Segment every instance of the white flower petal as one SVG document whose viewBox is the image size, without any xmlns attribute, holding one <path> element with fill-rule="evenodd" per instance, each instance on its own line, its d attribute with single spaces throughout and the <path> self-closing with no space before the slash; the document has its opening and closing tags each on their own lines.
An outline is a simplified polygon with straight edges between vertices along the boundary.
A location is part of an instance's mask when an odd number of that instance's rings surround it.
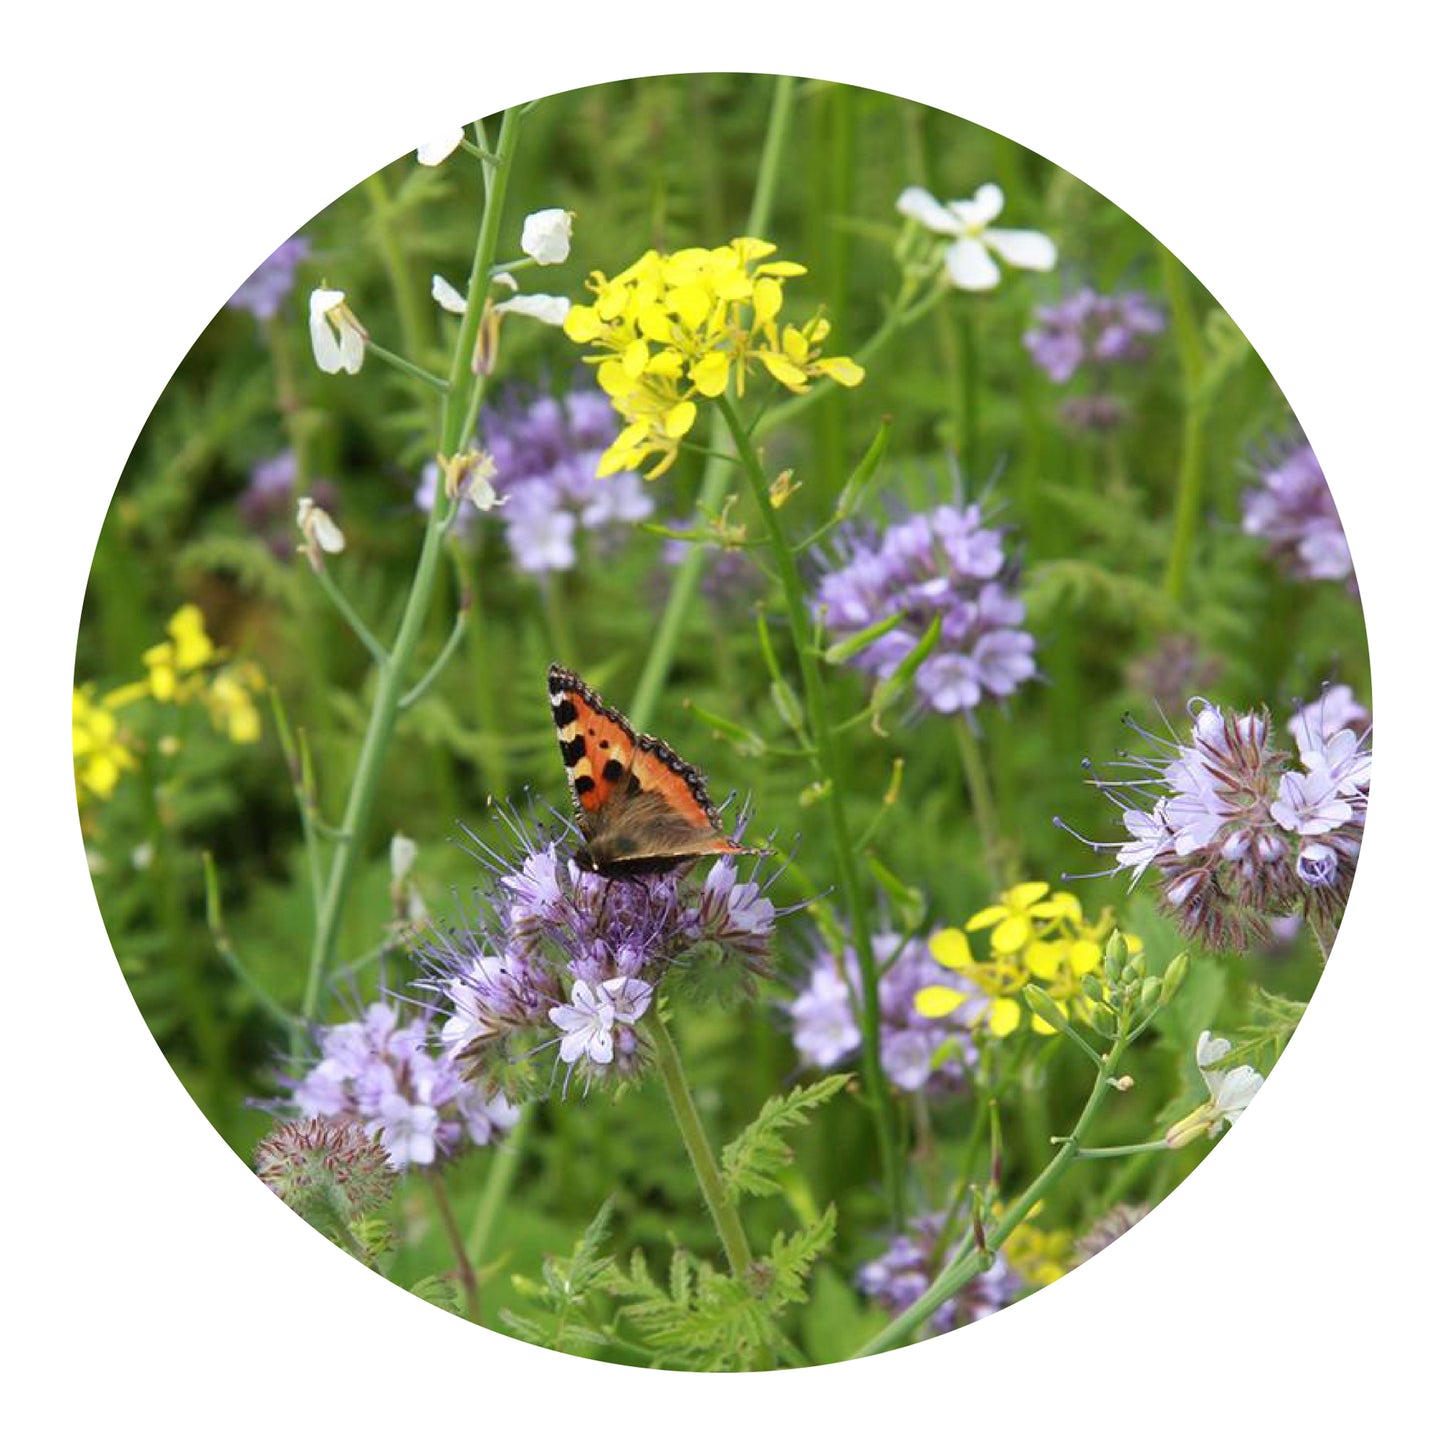
<svg viewBox="0 0 1445 1445">
<path fill-rule="evenodd" d="M 339 351 L 341 368 L 353 376 L 361 370 L 365 355 L 365 334 L 356 326 L 348 321 L 343 320 L 339 327 Z"/>
<path fill-rule="evenodd" d="M 549 208 L 528 215 L 524 221 L 521 240 L 521 249 L 540 265 L 555 265 L 565 261 L 570 251 L 572 213 L 559 208 Z"/>
<path fill-rule="evenodd" d="M 954 284 L 961 289 L 969 291 L 982 291 L 992 289 L 999 284 L 1001 272 L 981 241 L 972 237 L 964 237 L 948 248 L 945 257 L 945 266 Z"/>
<path fill-rule="evenodd" d="M 1201 1073 L 1223 1058 L 1229 1052 L 1231 1045 L 1227 1039 L 1213 1037 L 1209 1030 L 1205 1030 L 1200 1034 L 1196 1047 L 1196 1060 Z"/>
<path fill-rule="evenodd" d="M 501 272 L 492 277 L 493 284 L 500 286 L 512 293 L 518 292 L 518 284 L 512 274 L 507 272 Z"/>
<path fill-rule="evenodd" d="M 897 210 L 903 215 L 940 234 L 958 234 L 961 225 L 953 213 L 922 187 L 910 186 L 901 193 L 896 203 Z"/>
<path fill-rule="evenodd" d="M 450 131 L 419 146 L 416 152 L 416 159 L 420 164 L 428 166 L 437 166 L 455 151 L 465 137 L 462 128 L 458 127 L 454 131 Z"/>
<path fill-rule="evenodd" d="M 961 227 L 975 232 L 989 225 L 1001 213 L 1004 203 L 1004 194 L 995 183 L 987 183 L 979 187 L 971 199 L 951 202 L 949 208 L 956 218 L 955 229 Z"/>
<path fill-rule="evenodd" d="M 494 310 L 498 313 L 514 312 L 528 316 L 549 325 L 561 326 L 572 306 L 570 298 L 537 293 L 516 296 L 495 306 Z"/>
<path fill-rule="evenodd" d="M 1017 268 L 1039 271 L 1051 271 L 1057 263 L 1057 250 L 1053 241 L 1042 233 L 1030 230 L 990 229 L 984 232 L 983 239 L 1005 262 Z"/>
<path fill-rule="evenodd" d="M 442 276 L 434 274 L 432 278 L 431 289 L 432 298 L 445 310 L 460 315 L 466 314 L 466 299 Z"/>
<path fill-rule="evenodd" d="M 414 865 L 418 854 L 418 846 L 415 841 L 397 832 L 392 838 L 390 848 L 390 858 L 391 874 L 394 881 L 399 882 L 405 879 Z"/>
</svg>

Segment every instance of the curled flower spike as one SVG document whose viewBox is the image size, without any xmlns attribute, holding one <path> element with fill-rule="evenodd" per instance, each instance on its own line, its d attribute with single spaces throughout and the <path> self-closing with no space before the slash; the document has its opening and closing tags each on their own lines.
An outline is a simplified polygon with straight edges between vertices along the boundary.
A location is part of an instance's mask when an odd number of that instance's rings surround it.
<svg viewBox="0 0 1445 1445">
<path fill-rule="evenodd" d="M 320 1058 L 299 1080 L 291 1081 L 291 1095 L 282 1103 L 306 1119 L 353 1119 L 383 1148 L 392 1167 L 399 1171 L 429 1166 L 468 1143 L 485 1146 L 503 1135 L 516 1123 L 520 1112 L 504 1095 L 464 1079 L 455 1061 L 437 1045 L 430 1012 L 380 1001 L 369 1006 L 360 1018 L 318 1030 Z"/>
<path fill-rule="evenodd" d="M 536 1077 L 538 1056 L 587 1084 L 620 1080 L 636 1073 L 647 1061 L 639 1023 L 655 1005 L 656 991 L 669 974 L 705 957 L 710 973 L 729 961 L 756 972 L 766 964 L 778 911 L 766 896 L 773 878 L 739 879 L 736 860 L 720 857 L 697 886 L 679 872 L 608 879 L 579 869 L 545 828 L 514 817 L 507 820 L 518 846 L 498 852 L 473 838 L 477 860 L 491 877 L 478 894 L 479 910 L 469 925 L 435 936 L 421 951 L 431 975 L 426 986 L 442 997 L 448 1017 L 441 1032 L 448 1055 L 469 1078 L 487 1077 L 511 1096 L 546 1091 L 547 1079 Z"/>
<path fill-rule="evenodd" d="M 311 292 L 309 311 L 310 336 L 315 360 L 322 371 L 331 374 L 343 371 L 349 374 L 358 374 L 364 362 L 367 333 L 345 302 L 345 292 L 319 288 Z"/>
<path fill-rule="evenodd" d="M 996 228 L 991 223 L 1003 212 L 1004 194 L 996 184 L 981 185 L 971 199 L 941 203 L 921 186 L 907 187 L 896 201 L 900 213 L 936 234 L 955 238 L 943 253 L 942 264 L 954 286 L 967 291 L 994 290 L 1002 276 L 994 256 L 1017 268 L 1039 271 L 1052 271 L 1057 261 L 1057 250 L 1051 238 L 1037 231 Z"/>
<path fill-rule="evenodd" d="M 1138 754 L 1122 754 L 1111 777 L 1090 772 L 1090 781 L 1119 809 L 1128 840 L 1109 843 L 1081 839 L 1096 851 L 1116 853 L 1115 873 L 1129 869 L 1134 883 L 1151 867 L 1162 879 L 1165 906 L 1185 933 L 1212 947 L 1239 951 L 1250 942 L 1267 940 L 1276 919 L 1298 912 L 1317 922 L 1337 923 L 1352 884 L 1368 804 L 1371 760 L 1365 716 L 1347 690 L 1330 689 L 1318 702 L 1301 709 L 1289 723 L 1298 757 L 1278 746 L 1267 711 L 1239 713 L 1197 697 L 1189 740 L 1151 734 L 1131 723 L 1150 748 Z"/>
<path fill-rule="evenodd" d="M 1229 1053 L 1231 1046 L 1227 1039 L 1213 1037 L 1207 1029 L 1200 1034 L 1196 1047 L 1196 1063 L 1209 1094 L 1208 1101 L 1171 1126 L 1166 1132 L 1165 1141 L 1171 1148 L 1182 1148 L 1202 1135 L 1217 1136 L 1226 1125 L 1235 1123 L 1263 1084 L 1263 1076 L 1249 1065 L 1240 1065 L 1228 1070 L 1219 1070 L 1213 1067 Z"/>
<path fill-rule="evenodd" d="M 802 392 L 820 376 L 851 388 L 863 381 L 863 369 L 847 357 L 825 357 L 821 351 L 830 327 L 821 314 L 800 325 L 780 323 L 786 281 L 806 272 L 798 263 L 770 259 L 777 247 L 762 239 L 743 237 L 713 249 L 694 247 L 666 254 L 651 250 L 613 278 L 594 271 L 587 283 L 597 300 L 570 308 L 563 328 L 572 341 L 597 348 L 583 359 L 598 367 L 598 382 L 626 423 L 599 463 L 598 476 L 640 467 L 658 457 L 646 476 L 656 478 L 674 464 L 680 444 L 697 420 L 699 401 L 718 397 L 731 387 L 741 396 L 754 363 L 791 391 Z"/>
<path fill-rule="evenodd" d="M 1242 495 L 1242 530 L 1267 542 L 1272 556 L 1291 574 L 1302 579 L 1353 583 L 1353 562 L 1335 503 L 1313 448 L 1305 440 L 1291 446 L 1277 441 L 1268 448 L 1269 455 L 1258 464 L 1259 485 Z"/>
</svg>

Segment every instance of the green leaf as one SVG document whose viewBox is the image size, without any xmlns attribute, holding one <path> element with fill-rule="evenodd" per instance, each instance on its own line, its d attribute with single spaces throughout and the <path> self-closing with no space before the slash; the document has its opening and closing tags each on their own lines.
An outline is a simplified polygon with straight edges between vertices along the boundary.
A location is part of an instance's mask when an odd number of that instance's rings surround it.
<svg viewBox="0 0 1445 1445">
<path fill-rule="evenodd" d="M 745 1195 L 764 1196 L 782 1192 L 777 1177 L 792 1159 L 792 1152 L 782 1138 L 785 1130 L 798 1127 L 805 1122 L 809 1113 L 822 1105 L 849 1082 L 851 1075 L 837 1074 L 797 1088 L 786 1096 L 774 1096 L 765 1102 L 757 1118 L 723 1149 L 721 1164 L 724 1185 L 729 1198 L 735 1201 Z"/>
<path fill-rule="evenodd" d="M 429 1275 L 415 1282 L 409 1289 L 412 1294 L 450 1313 L 460 1316 L 464 1314 L 461 1290 L 457 1282 L 437 1275 Z"/>
</svg>

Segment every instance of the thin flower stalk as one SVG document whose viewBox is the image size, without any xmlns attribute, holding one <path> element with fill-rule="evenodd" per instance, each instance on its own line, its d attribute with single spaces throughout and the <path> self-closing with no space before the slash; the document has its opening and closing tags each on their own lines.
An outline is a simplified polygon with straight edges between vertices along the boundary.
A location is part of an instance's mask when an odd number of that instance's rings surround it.
<svg viewBox="0 0 1445 1445">
<path fill-rule="evenodd" d="M 885 1192 L 895 1222 L 901 1223 L 903 1213 L 902 1180 L 894 1133 L 890 1126 L 893 1114 L 881 1061 L 881 1015 L 878 992 L 879 970 L 873 953 L 866 905 L 856 865 L 857 852 L 849 832 L 832 720 L 813 639 L 813 627 L 796 554 L 784 532 L 752 442 L 729 397 L 723 395 L 715 402 L 735 444 L 738 462 L 748 480 L 773 554 L 784 595 L 791 633 L 804 688 L 813 769 L 823 791 L 838 876 L 859 964 L 863 1041 L 863 1073 L 877 1135 Z"/>
<path fill-rule="evenodd" d="M 422 547 L 397 633 L 384 663 L 378 663 L 376 693 L 319 906 L 301 1011 L 302 1022 L 315 1018 L 332 961 L 345 898 L 370 815 L 382 767 L 406 689 L 406 681 L 431 601 L 452 501 L 439 486 L 428 521 Z M 486 379 L 470 372 L 488 276 L 496 254 L 509 176 L 518 141 L 520 114 L 515 108 L 505 115 L 494 160 L 483 162 L 486 197 L 474 255 L 467 304 L 454 351 L 443 409 L 439 452 L 446 457 L 457 453 L 472 430 Z"/>
</svg>

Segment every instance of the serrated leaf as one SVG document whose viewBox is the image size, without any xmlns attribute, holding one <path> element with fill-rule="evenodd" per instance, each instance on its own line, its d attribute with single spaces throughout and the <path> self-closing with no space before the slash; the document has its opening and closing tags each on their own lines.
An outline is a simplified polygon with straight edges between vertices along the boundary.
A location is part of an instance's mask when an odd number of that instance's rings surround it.
<svg viewBox="0 0 1445 1445">
<path fill-rule="evenodd" d="M 722 1152 L 721 1166 L 724 1186 L 730 1199 L 736 1200 L 746 1193 L 759 1197 L 781 1192 L 777 1177 L 792 1159 L 792 1152 L 783 1139 L 783 1132 L 804 1124 L 809 1113 L 823 1104 L 845 1086 L 852 1076 L 839 1073 L 797 1088 L 786 1096 L 774 1096 L 765 1102 L 757 1117 Z"/>
</svg>

